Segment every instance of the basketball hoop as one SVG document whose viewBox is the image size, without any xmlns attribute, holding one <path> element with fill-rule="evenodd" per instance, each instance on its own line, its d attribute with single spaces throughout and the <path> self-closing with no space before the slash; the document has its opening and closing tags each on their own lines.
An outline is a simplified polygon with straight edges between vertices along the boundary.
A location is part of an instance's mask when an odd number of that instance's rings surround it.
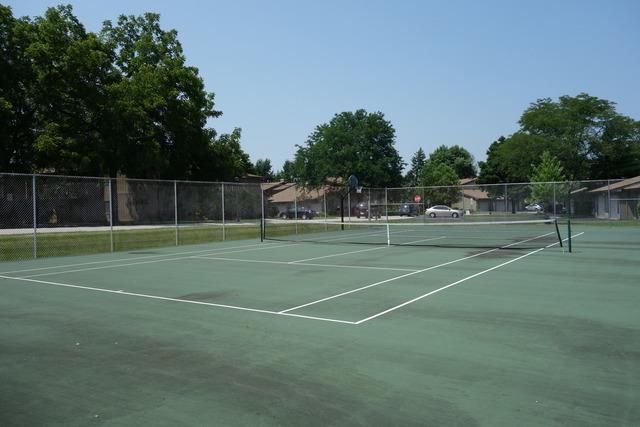
<svg viewBox="0 0 640 427">
<path fill-rule="evenodd" d="M 352 189 L 356 188 L 358 185 L 358 178 L 354 175 L 350 175 L 347 181 L 348 188 L 351 190 Z"/>
<path fill-rule="evenodd" d="M 363 190 L 363 186 L 357 186 L 356 189 L 356 193 L 361 194 Z"/>
</svg>

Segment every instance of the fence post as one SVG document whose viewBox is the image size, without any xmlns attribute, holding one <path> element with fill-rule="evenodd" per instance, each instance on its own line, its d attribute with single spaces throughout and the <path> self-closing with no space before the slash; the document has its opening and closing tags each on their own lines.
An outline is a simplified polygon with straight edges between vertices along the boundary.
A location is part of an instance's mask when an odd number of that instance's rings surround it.
<svg viewBox="0 0 640 427">
<path fill-rule="evenodd" d="M 178 246 L 179 242 L 178 221 L 178 215 L 177 194 L 177 182 L 178 181 L 174 180 L 174 213 L 175 235 L 175 245 Z"/>
<path fill-rule="evenodd" d="M 371 221 L 372 214 L 371 209 L 371 190 L 372 189 L 368 188 L 368 220 Z"/>
<path fill-rule="evenodd" d="M 386 222 L 390 221 L 389 220 L 388 211 L 388 189 L 389 188 L 385 187 L 385 210 Z"/>
<path fill-rule="evenodd" d="M 611 219 L 611 203 L 610 184 L 610 180 L 607 180 L 607 192 L 608 218 Z"/>
<path fill-rule="evenodd" d="M 323 189 L 323 206 L 324 212 L 325 226 L 325 230 L 328 230 L 327 219 L 327 210 L 326 191 L 326 185 Z"/>
<path fill-rule="evenodd" d="M 557 216 L 556 209 L 556 185 L 555 181 L 552 185 L 553 185 L 553 210 L 554 216 Z"/>
<path fill-rule="evenodd" d="M 33 258 L 36 259 L 37 257 L 37 212 L 36 199 L 37 201 L 36 194 L 36 176 L 34 173 L 32 176 L 32 193 L 33 215 Z"/>
<path fill-rule="evenodd" d="M 260 235 L 261 243 L 264 239 L 265 225 L 265 206 L 264 191 L 261 184 L 258 185 L 260 185 L 261 193 L 261 209 L 260 230 Z"/>
<path fill-rule="evenodd" d="M 349 191 L 347 195 L 348 209 L 348 222 L 351 222 L 351 206 L 350 197 L 351 191 Z"/>
<path fill-rule="evenodd" d="M 222 217 L 222 240 L 225 241 L 226 239 L 225 217 L 225 200 L 224 183 L 221 183 L 221 197 Z"/>
<path fill-rule="evenodd" d="M 294 187 L 294 214 L 295 230 L 295 234 L 298 234 L 298 218 L 297 199 L 297 184 L 294 184 L 293 189 Z"/>
<path fill-rule="evenodd" d="M 109 206 L 109 215 L 110 237 L 110 252 L 114 252 L 114 247 L 113 224 L 113 210 L 112 187 L 112 182 L 111 177 L 108 178 Z"/>
<path fill-rule="evenodd" d="M 504 184 L 504 212 L 507 213 L 508 213 L 508 193 L 507 184 Z"/>
</svg>

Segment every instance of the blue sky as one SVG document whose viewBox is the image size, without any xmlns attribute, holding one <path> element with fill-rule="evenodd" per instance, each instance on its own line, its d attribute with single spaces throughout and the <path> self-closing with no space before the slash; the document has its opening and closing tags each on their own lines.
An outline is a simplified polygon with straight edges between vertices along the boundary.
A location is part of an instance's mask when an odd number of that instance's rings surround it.
<svg viewBox="0 0 640 427">
<path fill-rule="evenodd" d="M 359 109 L 383 112 L 396 129 L 397 149 L 407 162 L 420 146 L 428 153 L 440 144 L 458 144 L 470 150 L 477 160 L 483 160 L 489 144 L 501 135 L 513 134 L 522 111 L 538 98 L 587 93 L 616 102 L 620 112 L 640 120 L 640 1 L 603 1 L 381 1 L 363 0 L 283 1 L 107 0 L 68 1 L 87 30 L 98 31 L 105 19 L 116 20 L 119 14 L 160 13 L 164 29 L 176 29 L 190 65 L 198 67 L 208 90 L 216 93 L 216 107 L 225 114 L 209 124 L 222 134 L 240 126 L 243 130 L 242 144 L 253 160 L 269 157 L 277 169 L 295 153 L 295 144 L 303 144 L 316 125 L 328 122 L 335 113 Z M 61 3 L 42 0 L 9 0 L 15 15 L 41 15 L 47 7 Z"/>
</svg>

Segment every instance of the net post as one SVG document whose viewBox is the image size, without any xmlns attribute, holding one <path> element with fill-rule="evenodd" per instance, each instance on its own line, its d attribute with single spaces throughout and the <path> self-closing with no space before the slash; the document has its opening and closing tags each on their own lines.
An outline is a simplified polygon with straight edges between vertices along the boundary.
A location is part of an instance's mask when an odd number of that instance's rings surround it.
<svg viewBox="0 0 640 427">
<path fill-rule="evenodd" d="M 177 182 L 175 179 L 173 183 L 174 191 L 174 216 L 175 238 L 175 244 L 177 247 L 179 243 L 178 222 L 178 216 L 177 195 Z"/>
<path fill-rule="evenodd" d="M 572 241 L 571 222 L 569 218 L 567 222 L 568 234 L 568 250 L 570 254 L 572 251 Z"/>
<path fill-rule="evenodd" d="M 32 176 L 32 200 L 33 210 L 32 214 L 33 222 L 33 258 L 36 259 L 37 257 L 37 213 L 36 182 L 36 176 L 34 173 Z"/>
<path fill-rule="evenodd" d="M 261 193 L 261 208 L 260 229 L 260 241 L 264 243 L 265 223 L 265 206 L 264 191 L 260 183 Z"/>
<path fill-rule="evenodd" d="M 556 232 L 558 238 L 559 246 L 562 247 L 563 247 L 563 243 L 562 238 L 560 233 L 557 219 L 554 219 L 554 224 Z"/>
<path fill-rule="evenodd" d="M 390 227 L 389 223 L 386 223 L 386 228 L 387 242 L 387 246 L 390 246 L 391 242 L 390 235 Z"/>
<path fill-rule="evenodd" d="M 111 177 L 108 178 L 109 206 L 109 216 L 110 238 L 110 252 L 114 252 L 114 246 L 113 223 L 113 205 L 112 186 L 112 182 Z"/>
<path fill-rule="evenodd" d="M 222 240 L 225 241 L 226 239 L 225 218 L 225 197 L 224 186 L 224 182 L 220 184 L 221 186 L 221 203 L 222 213 L 221 217 L 222 221 Z"/>
</svg>

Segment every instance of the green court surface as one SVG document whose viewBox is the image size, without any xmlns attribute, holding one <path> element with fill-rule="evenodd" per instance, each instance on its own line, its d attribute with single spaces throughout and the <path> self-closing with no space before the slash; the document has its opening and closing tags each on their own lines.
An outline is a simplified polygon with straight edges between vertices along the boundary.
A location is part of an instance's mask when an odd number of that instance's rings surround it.
<svg viewBox="0 0 640 427">
<path fill-rule="evenodd" d="M 0 426 L 52 425 L 394 425 L 535 426 L 640 425 L 640 226 L 608 227 L 575 224 L 572 254 L 556 243 L 500 249 L 449 247 L 416 247 L 245 240 L 123 252 L 0 263 Z"/>
</svg>

